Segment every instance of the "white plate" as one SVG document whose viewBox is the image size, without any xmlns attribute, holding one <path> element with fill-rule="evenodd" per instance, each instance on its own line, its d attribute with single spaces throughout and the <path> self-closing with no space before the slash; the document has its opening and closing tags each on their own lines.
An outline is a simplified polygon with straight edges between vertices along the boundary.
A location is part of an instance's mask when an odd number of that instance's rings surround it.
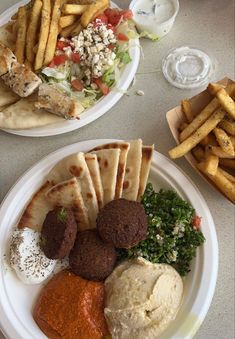
<svg viewBox="0 0 235 339">
<path fill-rule="evenodd" d="M 4 254 L 8 252 L 9 237 L 20 216 L 25 205 L 35 191 L 39 188 L 50 169 L 61 159 L 71 154 L 81 151 L 87 151 L 99 144 L 110 142 L 111 140 L 93 140 L 81 142 L 67 146 L 47 156 L 25 173 L 17 182 L 10 191 L 6 197 L 0 208 L 0 256 L 1 260 L 0 271 L 0 324 L 3 330 L 10 339 L 41 339 L 45 337 L 32 318 L 31 311 L 38 293 L 43 284 L 36 286 L 29 286 L 22 284 L 10 269 L 4 270 Z M 182 306 L 175 320 L 160 339 L 179 338 L 192 338 L 202 322 L 209 308 L 213 296 L 216 283 L 218 266 L 218 246 L 215 228 L 212 217 L 205 201 L 198 190 L 182 171 L 178 168 L 169 159 L 154 150 L 154 152 L 149 181 L 153 183 L 155 189 L 166 188 L 173 188 L 185 199 L 191 203 L 195 209 L 197 214 L 202 217 L 202 228 L 206 241 L 197 251 L 197 255 L 191 266 L 191 271 L 185 279 L 184 284 L 184 297 Z"/>
<path fill-rule="evenodd" d="M 124 92 L 128 89 L 134 77 L 137 70 L 139 64 L 140 54 L 140 50 L 139 39 L 131 39 L 129 43 L 130 44 L 129 51 L 132 61 L 123 68 L 120 79 L 115 87 L 110 92 L 110 93 L 101 99 L 92 107 L 84 111 L 81 115 L 79 120 L 65 120 L 59 123 L 49 125 L 30 129 L 18 130 L 5 129 L 3 130 L 9 133 L 24 136 L 33 137 L 37 137 L 57 135 L 69 132 L 80 128 L 90 123 L 98 118 L 104 114 L 114 106 L 122 96 Z M 28 2 L 28 0 L 24 0 L 9 8 L 0 15 L 0 26 L 1 26 L 8 22 L 12 16 L 17 10 L 20 6 Z M 117 7 L 112 1 L 111 3 L 112 7 Z"/>
</svg>

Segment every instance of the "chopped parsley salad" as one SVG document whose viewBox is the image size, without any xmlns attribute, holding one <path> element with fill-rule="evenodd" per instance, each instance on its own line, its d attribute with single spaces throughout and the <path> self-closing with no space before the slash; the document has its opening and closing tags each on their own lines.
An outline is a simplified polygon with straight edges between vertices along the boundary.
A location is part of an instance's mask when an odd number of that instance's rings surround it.
<svg viewBox="0 0 235 339">
<path fill-rule="evenodd" d="M 41 70 L 41 76 L 43 81 L 53 85 L 71 97 L 80 101 L 84 108 L 88 108 L 95 104 L 103 95 L 107 95 L 112 87 L 117 83 L 120 77 L 120 71 L 125 64 L 128 64 L 131 60 L 129 53 L 129 39 L 138 37 L 132 19 L 132 11 L 115 9 L 108 8 L 76 36 L 69 39 L 61 37 L 57 42 L 57 46 L 54 58 L 48 66 Z"/>
<path fill-rule="evenodd" d="M 142 198 L 141 202 L 148 217 L 148 229 L 147 238 L 132 248 L 119 251 L 120 260 L 140 256 L 154 263 L 166 263 L 171 265 L 178 271 L 181 276 L 185 276 L 190 270 L 190 262 L 195 257 L 197 247 L 203 244 L 205 239 L 200 229 L 201 218 L 195 214 L 195 211 L 191 205 L 180 197 L 174 190 L 162 190 L 155 192 L 151 183 L 149 183 Z"/>
</svg>

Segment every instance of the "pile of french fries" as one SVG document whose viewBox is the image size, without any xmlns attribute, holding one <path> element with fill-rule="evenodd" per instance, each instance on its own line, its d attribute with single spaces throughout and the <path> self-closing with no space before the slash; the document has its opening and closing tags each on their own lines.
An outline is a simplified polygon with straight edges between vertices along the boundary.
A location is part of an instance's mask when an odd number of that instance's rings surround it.
<svg viewBox="0 0 235 339">
<path fill-rule="evenodd" d="M 235 204 L 235 113 L 235 82 L 231 82 L 225 88 L 218 84 L 210 83 L 206 90 L 214 97 L 209 103 L 199 114 L 195 115 L 192 109 L 190 101 L 186 99 L 181 101 L 181 109 L 185 116 L 185 121 L 181 124 L 179 132 L 179 145 L 170 150 L 169 154 L 172 159 L 178 158 L 191 151 L 194 157 L 197 161 L 197 168 L 215 184 L 219 189 L 226 196 Z"/>
<path fill-rule="evenodd" d="M 109 0 L 31 0 L 31 2 L 19 8 L 17 12 L 13 16 L 9 26 L 15 38 L 15 52 L 18 62 L 25 64 L 36 71 L 49 64 L 52 60 L 55 53 L 58 36 L 65 37 L 65 38 L 78 35 L 82 29 L 86 27 L 89 23 L 93 21 L 96 16 L 102 13 L 105 9 L 109 7 Z"/>
</svg>

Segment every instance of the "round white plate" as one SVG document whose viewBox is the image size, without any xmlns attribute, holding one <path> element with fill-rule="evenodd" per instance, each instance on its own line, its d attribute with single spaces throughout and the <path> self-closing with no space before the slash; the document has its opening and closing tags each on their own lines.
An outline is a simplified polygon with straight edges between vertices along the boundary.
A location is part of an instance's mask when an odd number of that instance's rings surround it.
<svg viewBox="0 0 235 339">
<path fill-rule="evenodd" d="M 9 133 L 23 136 L 34 137 L 39 137 L 57 135 L 69 132 L 80 128 L 90 123 L 98 118 L 104 114 L 114 106 L 122 96 L 129 87 L 134 77 L 137 70 L 139 64 L 140 54 L 140 50 L 139 39 L 131 39 L 129 43 L 130 44 L 129 51 L 132 61 L 124 67 L 121 73 L 121 76 L 116 86 L 111 90 L 109 94 L 100 99 L 94 106 L 84 111 L 81 115 L 79 120 L 65 120 L 59 123 L 49 125 L 30 129 L 18 130 L 5 129 L 3 130 Z M 0 26 L 1 26 L 7 23 L 20 6 L 28 2 L 28 0 L 24 0 L 9 8 L 0 15 Z M 111 2 L 113 8 L 118 6 Z"/>
<path fill-rule="evenodd" d="M 0 257 L 1 261 L 0 270 L 0 324 L 5 334 L 12 339 L 41 339 L 45 337 L 36 324 L 32 317 L 31 311 L 38 293 L 44 284 L 25 286 L 8 267 L 4 269 L 8 251 L 9 239 L 13 227 L 17 222 L 26 204 L 34 192 L 39 188 L 50 169 L 61 159 L 71 154 L 81 151 L 85 152 L 97 145 L 109 142 L 115 140 L 93 140 L 81 142 L 67 146 L 47 156 L 29 170 L 20 178 L 7 195 L 0 208 Z M 217 238 L 214 223 L 212 217 L 205 201 L 198 190 L 182 171 L 163 155 L 154 151 L 149 180 L 157 190 L 161 188 L 171 188 L 176 190 L 181 196 L 192 204 L 195 209 L 197 214 L 202 217 L 202 228 L 206 241 L 197 251 L 197 255 L 191 266 L 191 271 L 185 279 L 184 284 L 184 297 L 182 306 L 175 320 L 161 337 L 161 339 L 177 338 L 180 339 L 193 337 L 203 320 L 209 308 L 213 296 L 216 283 L 218 266 L 218 249 Z"/>
</svg>

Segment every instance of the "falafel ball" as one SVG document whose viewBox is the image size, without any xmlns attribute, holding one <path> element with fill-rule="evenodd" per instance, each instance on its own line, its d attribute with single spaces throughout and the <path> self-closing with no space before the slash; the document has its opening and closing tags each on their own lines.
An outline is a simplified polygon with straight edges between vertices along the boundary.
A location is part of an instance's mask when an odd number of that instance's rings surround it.
<svg viewBox="0 0 235 339">
<path fill-rule="evenodd" d="M 77 230 L 77 224 L 74 216 L 72 210 L 67 208 L 61 207 L 56 207 L 56 208 L 48 212 L 44 221 L 41 232 L 41 247 L 47 257 L 51 259 L 61 259 L 68 255 L 73 247 L 76 238 Z"/>
<path fill-rule="evenodd" d="M 140 242 L 140 241 L 145 239 L 147 234 L 147 217 L 144 210 L 143 206 L 139 202 L 126 200 L 127 199 L 118 199 L 112 201 L 106 205 L 104 207 L 99 213 L 97 219 L 97 228 L 100 235 L 103 240 L 117 248 L 128 248 L 132 247 Z"/>
<path fill-rule="evenodd" d="M 104 243 L 95 229 L 83 231 L 78 233 L 74 246 L 69 256 L 69 261 L 71 269 L 75 274 L 85 279 L 97 281 L 102 281 L 111 274 L 114 268 L 116 262 L 117 256 L 115 249 L 112 245 Z"/>
</svg>

